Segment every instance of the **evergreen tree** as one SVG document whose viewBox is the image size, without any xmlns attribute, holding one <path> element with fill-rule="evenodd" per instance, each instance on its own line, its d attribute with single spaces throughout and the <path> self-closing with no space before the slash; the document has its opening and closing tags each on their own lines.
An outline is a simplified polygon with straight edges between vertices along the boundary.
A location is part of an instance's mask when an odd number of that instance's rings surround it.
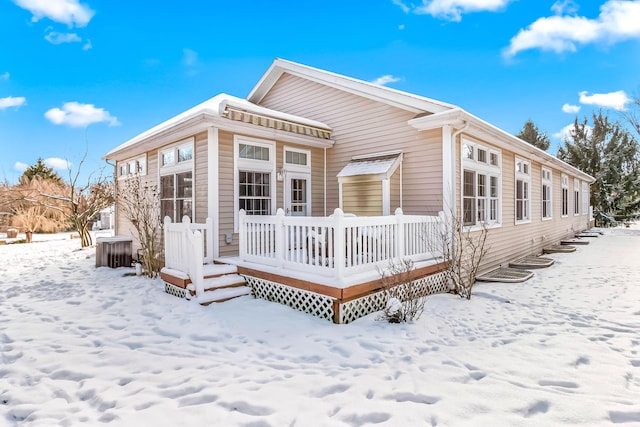
<svg viewBox="0 0 640 427">
<path fill-rule="evenodd" d="M 38 158 L 36 163 L 26 168 L 21 178 L 25 178 L 31 181 L 34 177 L 38 177 L 46 181 L 52 181 L 59 184 L 62 183 L 62 178 L 54 171 L 52 167 L 47 167 L 42 158 Z"/>
<path fill-rule="evenodd" d="M 548 149 L 550 145 L 550 140 L 546 133 L 540 132 L 538 128 L 530 118 L 524 125 L 520 133 L 515 136 L 537 147 L 544 151 Z"/>
<path fill-rule="evenodd" d="M 564 146 L 559 148 L 558 157 L 595 178 L 595 182 L 591 186 L 590 202 L 594 208 L 598 224 L 609 224 L 612 219 L 619 220 L 625 220 L 640 213 L 640 149 L 637 142 L 630 133 L 618 123 L 611 123 L 608 118 L 600 112 L 593 115 L 593 126 L 589 127 L 586 117 L 581 123 L 576 119 L 570 137 L 565 139 Z"/>
</svg>

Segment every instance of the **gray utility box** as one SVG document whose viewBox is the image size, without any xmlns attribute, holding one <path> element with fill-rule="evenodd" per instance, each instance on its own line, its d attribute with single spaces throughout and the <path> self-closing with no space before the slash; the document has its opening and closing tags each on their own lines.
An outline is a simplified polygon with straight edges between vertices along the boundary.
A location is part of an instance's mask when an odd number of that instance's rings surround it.
<svg viewBox="0 0 640 427">
<path fill-rule="evenodd" d="M 113 237 L 103 237 L 97 239 L 96 248 L 96 267 L 100 267 L 105 266 L 113 268 L 122 267 L 130 267 L 132 262 L 132 238 L 121 236 L 115 236 Z"/>
</svg>

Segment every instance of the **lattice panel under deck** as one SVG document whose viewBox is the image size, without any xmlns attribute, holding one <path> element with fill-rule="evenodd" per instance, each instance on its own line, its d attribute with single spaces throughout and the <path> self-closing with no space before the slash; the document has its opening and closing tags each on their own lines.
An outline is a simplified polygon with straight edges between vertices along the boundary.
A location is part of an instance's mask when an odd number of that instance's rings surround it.
<svg viewBox="0 0 640 427">
<path fill-rule="evenodd" d="M 181 298 L 185 298 L 186 294 L 186 290 L 182 288 L 176 286 L 169 283 L 165 282 L 165 292 L 171 295 Z"/>
<path fill-rule="evenodd" d="M 340 307 L 340 323 L 349 323 L 359 318 L 383 309 L 387 302 L 387 295 L 382 291 L 343 303 Z M 413 298 L 417 298 L 438 293 L 445 293 L 449 291 L 449 287 L 444 273 L 438 273 L 415 280 L 412 284 L 411 291 Z M 409 288 L 407 285 L 400 285 L 393 289 L 402 300 L 405 297 Z"/>
<path fill-rule="evenodd" d="M 247 282 L 247 286 L 251 287 L 255 296 L 259 298 L 280 303 L 291 307 L 297 310 L 331 321 L 333 320 L 333 298 L 315 293 L 291 287 L 278 283 L 249 276 L 244 276 Z"/>
</svg>

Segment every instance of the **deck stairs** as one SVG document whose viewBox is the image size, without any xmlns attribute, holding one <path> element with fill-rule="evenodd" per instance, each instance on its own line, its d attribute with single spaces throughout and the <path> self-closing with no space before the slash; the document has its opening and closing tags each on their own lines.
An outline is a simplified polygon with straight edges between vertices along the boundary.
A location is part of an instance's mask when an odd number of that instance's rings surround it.
<svg viewBox="0 0 640 427">
<path fill-rule="evenodd" d="M 223 264 L 203 264 L 203 274 L 204 278 L 203 283 L 204 293 L 196 298 L 195 287 L 187 273 L 173 269 L 164 268 L 161 272 L 161 277 L 165 284 L 165 291 L 170 294 L 182 297 L 189 300 L 195 299 L 202 305 L 208 305 L 212 303 L 218 303 L 242 296 L 251 294 L 251 288 L 246 285 L 245 279 L 241 275 L 237 274 L 237 267 L 233 265 Z"/>
</svg>

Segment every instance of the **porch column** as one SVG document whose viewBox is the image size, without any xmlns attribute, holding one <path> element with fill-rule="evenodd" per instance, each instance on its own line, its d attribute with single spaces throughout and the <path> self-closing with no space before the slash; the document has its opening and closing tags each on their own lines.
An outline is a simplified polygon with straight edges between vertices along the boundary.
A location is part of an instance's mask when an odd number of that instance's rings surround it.
<svg viewBox="0 0 640 427">
<path fill-rule="evenodd" d="M 442 209 L 446 218 L 450 218 L 455 210 L 456 203 L 455 196 L 455 166 L 454 162 L 455 156 L 455 142 L 452 137 L 452 129 L 451 125 L 443 125 L 442 129 L 442 196 L 443 200 Z"/>
<path fill-rule="evenodd" d="M 208 149 L 207 151 L 208 155 L 207 181 L 208 187 L 208 216 L 213 220 L 213 230 L 211 238 L 213 239 L 213 255 L 214 259 L 219 257 L 219 170 L 219 135 L 218 128 L 213 127 L 209 127 L 207 131 Z"/>
</svg>

